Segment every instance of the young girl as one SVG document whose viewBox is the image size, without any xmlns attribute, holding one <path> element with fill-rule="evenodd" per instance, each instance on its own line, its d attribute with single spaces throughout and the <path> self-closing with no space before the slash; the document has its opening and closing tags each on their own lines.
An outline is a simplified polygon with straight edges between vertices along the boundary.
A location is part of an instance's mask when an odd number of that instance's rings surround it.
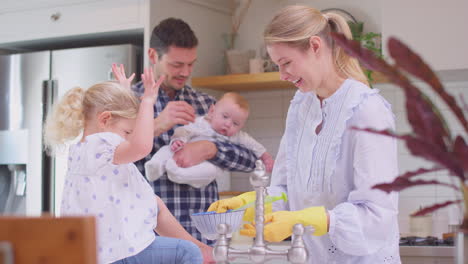
<svg viewBox="0 0 468 264">
<path fill-rule="evenodd" d="M 132 77 L 126 80 L 122 65 L 120 68 L 113 66 L 114 73 L 123 77 L 121 83 L 113 82 L 105 82 L 94 85 L 88 89 L 75 88 L 66 93 L 47 120 L 45 128 L 45 145 L 50 149 L 76 137 L 83 133 L 81 140 L 70 147 L 69 153 L 67 177 L 65 183 L 61 208 L 62 215 L 95 215 L 97 220 L 97 239 L 99 263 L 202 263 L 201 249 L 205 256 L 210 260 L 211 248 L 192 238 L 175 219 L 160 198 L 155 195 L 152 189 L 132 162 L 136 161 L 146 156 L 151 150 L 153 136 L 153 107 L 162 78 L 156 84 L 151 70 L 146 69 L 142 77 L 145 89 L 140 103 L 128 87 Z M 160 235 L 156 237 L 154 230 Z"/>
</svg>

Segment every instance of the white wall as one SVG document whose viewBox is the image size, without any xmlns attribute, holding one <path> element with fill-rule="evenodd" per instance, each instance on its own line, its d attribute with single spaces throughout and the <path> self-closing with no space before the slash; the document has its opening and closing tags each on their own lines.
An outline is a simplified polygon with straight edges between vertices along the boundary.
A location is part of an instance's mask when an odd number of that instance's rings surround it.
<svg viewBox="0 0 468 264">
<path fill-rule="evenodd" d="M 264 28 L 278 10 L 287 5 L 296 4 L 304 4 L 322 10 L 328 8 L 338 8 L 343 9 L 349 12 L 359 21 L 364 21 L 364 32 L 381 32 L 381 0 L 361 0 L 357 1 L 329 0 L 307 0 L 303 1 L 281 0 L 253 0 L 251 5 L 239 30 L 239 36 L 236 44 L 236 48 L 243 49 L 253 49 L 258 50 L 263 43 L 262 37 Z"/>
<path fill-rule="evenodd" d="M 410 1 L 402 0 L 382 1 L 382 30 L 383 36 L 386 40 L 390 36 L 396 36 L 416 49 L 418 53 L 422 55 L 433 68 L 437 70 L 460 69 L 468 69 L 468 30 L 466 26 L 468 23 L 468 17 L 466 13 L 468 10 L 468 1 L 464 0 L 451 0 L 447 1 L 431 0 L 414 0 Z"/>
</svg>

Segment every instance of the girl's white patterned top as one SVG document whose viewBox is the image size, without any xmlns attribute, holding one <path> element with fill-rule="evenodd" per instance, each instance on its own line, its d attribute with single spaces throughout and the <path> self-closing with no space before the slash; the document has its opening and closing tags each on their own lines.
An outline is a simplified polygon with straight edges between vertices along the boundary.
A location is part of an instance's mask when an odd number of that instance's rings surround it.
<svg viewBox="0 0 468 264">
<path fill-rule="evenodd" d="M 110 263 L 137 254 L 149 245 L 155 238 L 154 229 L 157 224 L 158 209 L 155 195 L 152 188 L 147 182 L 133 163 L 113 165 L 113 158 L 116 147 L 125 140 L 118 135 L 113 133 L 106 132 L 93 134 L 86 137 L 84 141 L 71 146 L 69 151 L 68 170 L 65 183 L 61 207 L 61 215 L 92 215 L 96 217 L 97 225 L 97 250 L 100 263 Z"/>
</svg>

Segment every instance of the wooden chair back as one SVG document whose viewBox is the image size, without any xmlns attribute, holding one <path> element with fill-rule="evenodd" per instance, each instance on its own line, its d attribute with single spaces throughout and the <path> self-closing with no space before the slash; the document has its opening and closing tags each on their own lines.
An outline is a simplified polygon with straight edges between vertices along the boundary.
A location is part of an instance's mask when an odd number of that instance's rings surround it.
<svg viewBox="0 0 468 264">
<path fill-rule="evenodd" d="M 0 219 L 0 264 L 10 264 L 11 262 L 15 264 L 97 264 L 95 220 L 94 217 L 52 217 L 48 216 L 36 217 L 1 216 Z"/>
</svg>

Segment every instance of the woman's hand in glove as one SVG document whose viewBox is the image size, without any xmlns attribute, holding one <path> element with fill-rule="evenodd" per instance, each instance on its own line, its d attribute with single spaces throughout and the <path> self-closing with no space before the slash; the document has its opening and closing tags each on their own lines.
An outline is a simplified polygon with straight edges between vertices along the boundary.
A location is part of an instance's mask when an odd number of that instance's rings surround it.
<svg viewBox="0 0 468 264">
<path fill-rule="evenodd" d="M 328 231 L 328 215 L 324 207 L 320 206 L 321 207 L 312 207 L 297 211 L 280 211 L 265 215 L 264 238 L 270 242 L 279 242 L 292 235 L 292 230 L 294 225 L 299 223 L 305 226 L 311 226 L 315 229 L 313 235 L 318 236 L 325 235 Z M 255 226 L 246 223 L 241 231 L 240 229 L 240 234 L 253 237 L 256 235 Z"/>
<path fill-rule="evenodd" d="M 231 198 L 219 200 L 213 203 L 209 206 L 208 211 L 216 211 L 217 213 L 221 213 L 226 212 L 226 211 L 231 209 L 232 210 L 236 209 L 250 202 L 255 200 L 255 191 L 250 191 L 252 192 L 247 192 L 237 196 Z"/>
</svg>

